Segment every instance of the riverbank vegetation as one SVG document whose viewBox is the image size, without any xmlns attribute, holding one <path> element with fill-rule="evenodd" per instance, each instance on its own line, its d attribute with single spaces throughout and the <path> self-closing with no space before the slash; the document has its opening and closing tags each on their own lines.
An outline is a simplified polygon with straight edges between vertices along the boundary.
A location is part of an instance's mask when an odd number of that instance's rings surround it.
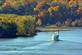
<svg viewBox="0 0 82 55">
<path fill-rule="evenodd" d="M 36 26 L 37 27 L 44 27 L 52 25 L 59 26 L 59 27 L 64 26 L 71 27 L 69 26 L 74 27 L 82 27 L 82 0 L 0 0 L 0 29 L 1 31 L 3 27 L 4 30 L 10 29 L 8 28 L 10 27 L 10 28 L 11 28 L 14 30 L 16 30 L 16 35 L 31 34 L 35 33 Z M 14 26 L 16 27 L 14 28 L 11 27 L 10 26 Z M 5 26 L 9 26 L 7 27 Z"/>
<path fill-rule="evenodd" d="M 14 36 L 11 34 L 20 35 L 28 35 L 26 36 L 34 34 L 35 32 L 34 19 L 34 17 L 30 16 L 20 16 L 16 15 L 12 14 L 14 15 L 10 14 L 1 14 L 0 17 L 0 34 L 4 34 L 5 32 L 9 37 L 9 35 L 12 36 L 10 35 Z M 0 35 L 0 37 L 1 37 L 1 36 Z"/>
</svg>

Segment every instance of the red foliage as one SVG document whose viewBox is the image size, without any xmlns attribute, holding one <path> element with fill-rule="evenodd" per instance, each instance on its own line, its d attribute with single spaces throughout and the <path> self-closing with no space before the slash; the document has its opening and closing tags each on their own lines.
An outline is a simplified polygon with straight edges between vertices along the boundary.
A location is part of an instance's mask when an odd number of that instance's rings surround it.
<svg viewBox="0 0 82 55">
<path fill-rule="evenodd" d="M 40 13 L 39 11 L 38 17 L 43 17 L 45 14 L 44 10 L 43 12 L 42 10 Z"/>
</svg>

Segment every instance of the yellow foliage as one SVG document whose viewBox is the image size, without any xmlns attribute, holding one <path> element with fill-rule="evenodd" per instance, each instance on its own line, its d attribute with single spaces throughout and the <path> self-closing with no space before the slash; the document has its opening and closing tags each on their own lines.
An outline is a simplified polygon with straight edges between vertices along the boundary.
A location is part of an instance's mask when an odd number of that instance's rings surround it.
<svg viewBox="0 0 82 55">
<path fill-rule="evenodd" d="M 51 13 L 52 12 L 52 8 L 48 8 L 48 12 Z"/>
<path fill-rule="evenodd" d="M 67 7 L 72 7 L 72 6 L 77 4 L 77 0 L 70 0 L 67 5 L 69 6 Z"/>
<path fill-rule="evenodd" d="M 50 7 L 48 10 L 49 14 L 50 13 L 53 11 L 51 10 L 56 11 L 57 11 L 61 8 L 58 6 L 53 6 L 55 7 Z"/>
<path fill-rule="evenodd" d="M 58 11 L 60 7 L 59 6 L 55 6 L 51 8 L 55 11 Z"/>
<path fill-rule="evenodd" d="M 17 26 L 18 33 L 22 33 L 26 32 L 25 28 L 27 27 L 24 27 L 28 25 L 25 24 L 25 20 L 27 24 L 30 24 L 29 31 L 27 32 L 33 33 L 35 31 L 34 28 L 34 17 L 30 16 L 19 16 L 12 14 L 14 15 L 8 14 L 1 14 L 0 17 L 0 22 L 7 23 L 15 23 Z"/>
<path fill-rule="evenodd" d="M 53 2 L 59 2 L 59 0 L 53 0 Z"/>
<path fill-rule="evenodd" d="M 37 25 L 38 24 L 40 27 L 42 24 L 41 19 L 38 19 Z"/>
<path fill-rule="evenodd" d="M 8 4 L 9 4 L 15 8 L 18 8 L 18 6 L 22 5 L 22 6 L 26 5 L 24 4 L 25 0 L 6 0 L 3 6 L 3 7 L 7 5 Z"/>
<path fill-rule="evenodd" d="M 75 26 L 77 24 L 74 22 L 72 22 L 72 26 Z"/>
<path fill-rule="evenodd" d="M 9 4 L 15 8 L 18 8 L 21 4 L 23 6 L 27 3 L 32 3 L 36 1 L 37 0 L 6 0 L 3 6 L 6 6 L 4 5 Z"/>
</svg>

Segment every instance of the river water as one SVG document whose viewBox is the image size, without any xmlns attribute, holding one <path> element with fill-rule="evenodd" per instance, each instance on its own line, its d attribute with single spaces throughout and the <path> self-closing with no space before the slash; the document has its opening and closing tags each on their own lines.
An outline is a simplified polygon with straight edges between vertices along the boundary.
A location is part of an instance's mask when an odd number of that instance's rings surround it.
<svg viewBox="0 0 82 55">
<path fill-rule="evenodd" d="M 82 28 L 68 28 L 72 30 L 70 31 L 60 31 L 59 34 L 60 38 L 59 36 L 60 41 L 56 42 L 51 41 L 52 36 L 53 32 L 41 32 L 37 33 L 37 35 L 33 37 L 29 38 L 20 37 L 12 39 L 0 39 L 0 55 L 82 55 Z"/>
</svg>

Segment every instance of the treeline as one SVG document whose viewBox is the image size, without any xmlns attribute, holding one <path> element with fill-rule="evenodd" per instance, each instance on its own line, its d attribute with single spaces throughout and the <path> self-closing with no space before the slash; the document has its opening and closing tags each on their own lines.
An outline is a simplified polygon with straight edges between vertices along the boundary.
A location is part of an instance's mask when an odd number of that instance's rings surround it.
<svg viewBox="0 0 82 55">
<path fill-rule="evenodd" d="M 35 33 L 35 29 L 34 22 L 35 18 L 31 16 L 20 16 L 16 15 L 12 14 L 14 15 L 10 14 L 1 14 L 0 17 L 0 37 L 8 37 L 13 38 L 11 37 L 16 37 L 16 35 L 26 35 L 27 36 L 36 34 Z"/>
<path fill-rule="evenodd" d="M 37 17 L 37 25 L 39 26 L 54 25 L 52 24 L 63 26 L 61 25 L 66 26 L 82 26 L 82 8 L 81 4 L 82 6 L 81 2 L 80 5 L 78 1 L 81 1 L 79 0 L 0 0 L 0 13 L 3 14 L 10 14 L 25 15 L 29 15 L 33 16 L 36 15 Z"/>
</svg>

